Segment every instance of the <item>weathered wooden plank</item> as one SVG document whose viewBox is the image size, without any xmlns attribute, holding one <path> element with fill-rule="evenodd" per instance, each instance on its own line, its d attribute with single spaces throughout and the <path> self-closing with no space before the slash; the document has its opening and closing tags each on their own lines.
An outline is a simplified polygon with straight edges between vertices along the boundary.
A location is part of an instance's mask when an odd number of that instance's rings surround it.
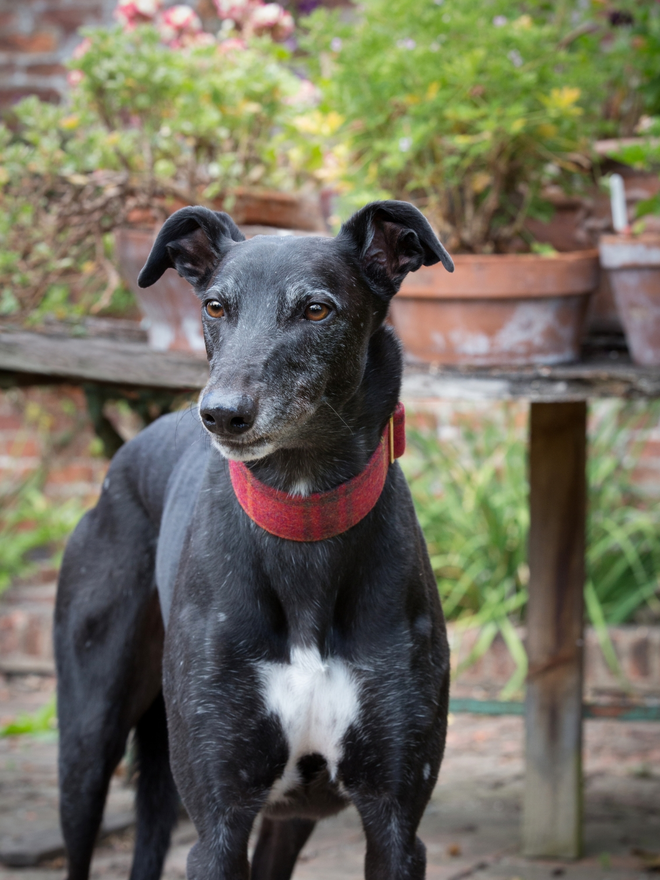
<svg viewBox="0 0 660 880">
<path fill-rule="evenodd" d="M 176 391 L 201 388 L 206 383 L 207 367 L 202 357 L 183 353 L 153 351 L 132 332 L 130 340 L 94 335 L 108 330 L 104 327 L 91 327 L 92 335 L 79 337 L 60 332 L 37 333 L 21 330 L 0 330 L 0 368 L 9 382 L 14 375 L 16 383 L 25 384 L 32 375 L 37 382 L 47 378 L 83 382 L 94 382 L 146 388 L 164 388 Z M 615 351 L 615 358 L 589 360 L 571 365 L 507 368 L 451 368 L 435 365 L 406 363 L 402 396 L 409 401 L 438 398 L 457 399 L 507 399 L 522 398 L 534 401 L 560 401 L 583 400 L 593 397 L 660 397 L 660 369 L 636 367 Z"/>
<path fill-rule="evenodd" d="M 205 359 L 179 352 L 159 352 L 150 350 L 145 343 L 97 338 L 79 338 L 20 331 L 16 332 L 0 332 L 0 370 L 68 379 L 75 382 L 93 381 L 140 387 L 188 390 L 201 388 L 207 381 L 208 367 Z"/>
<path fill-rule="evenodd" d="M 587 411 L 586 402 L 532 404 L 530 419 L 530 526 L 529 549 L 530 580 L 527 613 L 527 648 L 529 667 L 525 712 L 526 738 L 526 766 L 523 823 L 523 852 L 529 856 L 577 858 L 581 848 L 582 780 L 581 776 L 582 712 L 583 602 L 586 500 L 586 443 Z"/>
<path fill-rule="evenodd" d="M 425 400 L 437 398 L 468 400 L 499 399 L 528 399 L 533 402 L 578 401 L 593 398 L 614 397 L 631 399 L 660 397 L 660 370 L 636 367 L 628 362 L 600 362 L 588 361 L 578 364 L 547 367 L 491 368 L 453 368 L 407 364 L 404 375 L 402 398 L 410 400 Z"/>
</svg>

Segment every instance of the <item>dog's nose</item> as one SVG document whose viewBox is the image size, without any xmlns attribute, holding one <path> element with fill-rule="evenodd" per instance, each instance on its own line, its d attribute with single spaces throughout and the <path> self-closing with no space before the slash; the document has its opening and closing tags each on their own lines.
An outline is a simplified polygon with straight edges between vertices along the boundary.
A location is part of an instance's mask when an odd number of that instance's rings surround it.
<svg viewBox="0 0 660 880">
<path fill-rule="evenodd" d="M 247 432 L 254 423 L 256 415 L 256 403 L 250 396 L 244 395 L 224 397 L 211 393 L 204 397 L 200 405 L 200 415 L 204 424 L 209 431 L 218 435 L 228 434 L 237 435 Z"/>
</svg>

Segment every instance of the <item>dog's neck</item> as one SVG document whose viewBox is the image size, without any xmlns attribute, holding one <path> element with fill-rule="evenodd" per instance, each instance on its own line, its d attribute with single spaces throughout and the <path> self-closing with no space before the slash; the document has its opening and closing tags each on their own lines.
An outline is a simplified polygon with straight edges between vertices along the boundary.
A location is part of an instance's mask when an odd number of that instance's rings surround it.
<svg viewBox="0 0 660 880">
<path fill-rule="evenodd" d="M 341 407 L 327 402 L 321 405 L 307 428 L 300 447 L 280 450 L 248 465 L 258 479 L 268 485 L 294 495 L 304 495 L 328 491 L 354 477 L 364 469 L 380 440 L 385 423 L 391 415 L 399 398 L 402 372 L 402 358 L 399 344 L 391 329 L 382 326 L 371 338 L 363 377 L 357 392 Z"/>
</svg>

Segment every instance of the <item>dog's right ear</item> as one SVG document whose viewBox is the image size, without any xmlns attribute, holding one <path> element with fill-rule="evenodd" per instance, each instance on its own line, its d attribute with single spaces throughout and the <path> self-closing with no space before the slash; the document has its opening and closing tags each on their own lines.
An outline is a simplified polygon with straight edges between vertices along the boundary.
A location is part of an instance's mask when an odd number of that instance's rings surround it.
<svg viewBox="0 0 660 880">
<path fill-rule="evenodd" d="M 411 204 L 402 201 L 386 200 L 370 203 L 355 213 L 342 227 L 337 237 L 337 241 L 348 245 L 359 260 L 363 272 L 377 294 L 388 301 L 396 293 L 407 274 L 420 268 L 441 262 L 447 271 L 454 272 L 454 265 L 452 259 L 421 212 Z"/>
<path fill-rule="evenodd" d="M 245 237 L 227 213 L 213 211 L 204 207 L 184 207 L 170 216 L 159 231 L 148 258 L 138 277 L 138 285 L 143 288 L 151 286 L 160 278 L 167 268 L 173 268 L 196 289 L 204 289 L 210 280 L 217 263 L 232 243 L 244 241 Z"/>
</svg>

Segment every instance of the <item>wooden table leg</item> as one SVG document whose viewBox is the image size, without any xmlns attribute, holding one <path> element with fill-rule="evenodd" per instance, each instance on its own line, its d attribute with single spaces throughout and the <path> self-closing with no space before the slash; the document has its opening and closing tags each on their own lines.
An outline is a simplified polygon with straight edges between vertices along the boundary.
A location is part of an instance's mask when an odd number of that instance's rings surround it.
<svg viewBox="0 0 660 880">
<path fill-rule="evenodd" d="M 530 577 L 527 617 L 527 646 L 529 666 L 526 702 L 526 766 L 523 821 L 523 851 L 527 856 L 576 858 L 580 855 L 582 823 L 582 693 L 583 603 L 586 501 L 586 402 L 532 403 L 530 418 L 530 524 L 529 555 Z"/>
</svg>

